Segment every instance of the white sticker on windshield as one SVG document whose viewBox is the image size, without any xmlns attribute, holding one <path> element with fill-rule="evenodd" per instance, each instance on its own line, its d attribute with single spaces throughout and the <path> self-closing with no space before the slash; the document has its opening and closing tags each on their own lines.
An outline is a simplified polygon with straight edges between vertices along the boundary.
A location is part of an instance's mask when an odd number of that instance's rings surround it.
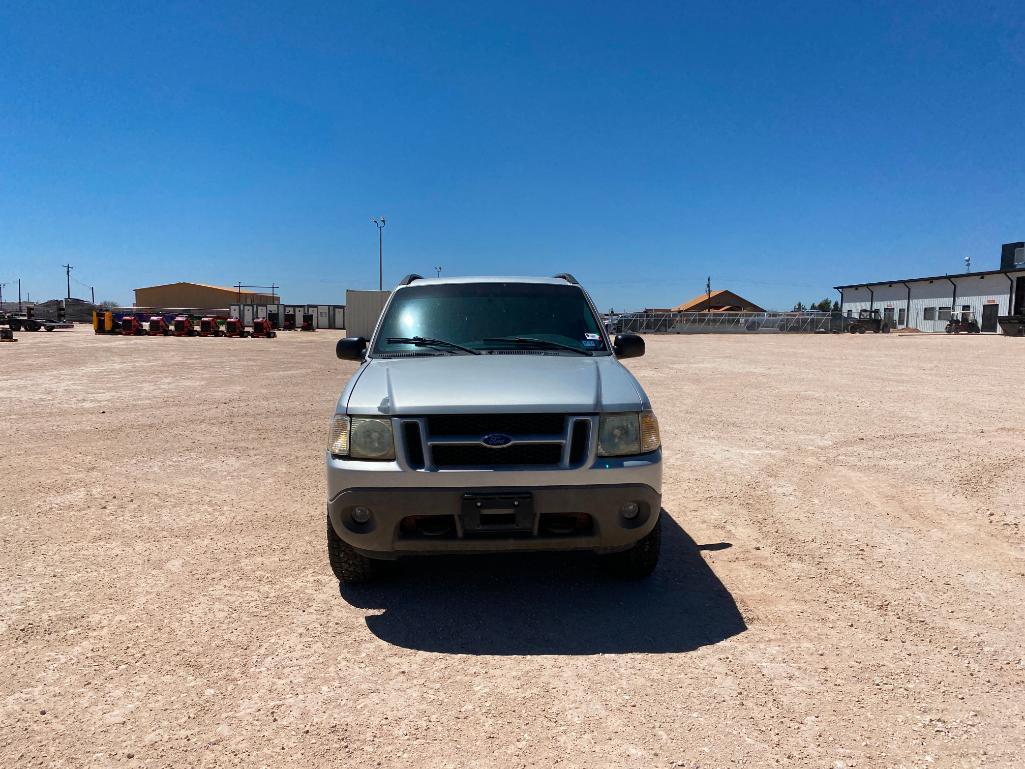
<svg viewBox="0 0 1025 769">
<path fill-rule="evenodd" d="M 598 340 L 600 339 L 600 335 L 595 333 L 585 333 L 585 339 L 588 340 Z"/>
</svg>

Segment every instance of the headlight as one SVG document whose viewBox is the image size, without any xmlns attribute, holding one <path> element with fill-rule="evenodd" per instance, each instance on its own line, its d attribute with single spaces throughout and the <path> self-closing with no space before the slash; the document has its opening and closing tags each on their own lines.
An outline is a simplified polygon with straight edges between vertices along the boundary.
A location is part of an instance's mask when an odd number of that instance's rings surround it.
<svg viewBox="0 0 1025 769">
<path fill-rule="evenodd" d="M 395 459 L 394 441 L 390 418 L 378 418 L 352 417 L 351 421 L 350 438 L 350 455 L 356 459 L 389 460 Z"/>
<path fill-rule="evenodd" d="M 395 458 L 394 443 L 390 419 L 371 417 L 349 417 L 335 413 L 330 426 L 328 441 L 328 451 L 335 456 L 350 456 L 355 459 L 382 460 L 391 460 Z"/>
<path fill-rule="evenodd" d="M 651 411 L 601 415 L 599 424 L 598 456 L 625 456 L 651 452 L 661 447 L 657 419 Z"/>
</svg>

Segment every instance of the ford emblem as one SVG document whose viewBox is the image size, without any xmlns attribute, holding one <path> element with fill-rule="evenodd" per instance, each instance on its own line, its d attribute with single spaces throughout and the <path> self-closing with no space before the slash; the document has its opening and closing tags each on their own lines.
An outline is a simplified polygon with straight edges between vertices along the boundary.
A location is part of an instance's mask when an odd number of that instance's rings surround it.
<svg viewBox="0 0 1025 769">
<path fill-rule="evenodd" d="M 509 444 L 513 441 L 512 437 L 505 434 L 494 433 L 485 435 L 481 439 L 481 443 L 486 446 L 496 448 L 507 446 Z"/>
</svg>

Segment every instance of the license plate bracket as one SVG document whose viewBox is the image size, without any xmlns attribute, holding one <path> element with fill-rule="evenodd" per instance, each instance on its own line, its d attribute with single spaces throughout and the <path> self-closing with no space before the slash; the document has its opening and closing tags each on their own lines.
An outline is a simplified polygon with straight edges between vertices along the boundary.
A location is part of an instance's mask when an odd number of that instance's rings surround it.
<svg viewBox="0 0 1025 769">
<path fill-rule="evenodd" d="M 503 492 L 473 493 L 469 492 L 462 495 L 460 516 L 464 534 L 487 533 L 530 532 L 534 530 L 535 519 L 532 494 L 523 492 Z"/>
</svg>

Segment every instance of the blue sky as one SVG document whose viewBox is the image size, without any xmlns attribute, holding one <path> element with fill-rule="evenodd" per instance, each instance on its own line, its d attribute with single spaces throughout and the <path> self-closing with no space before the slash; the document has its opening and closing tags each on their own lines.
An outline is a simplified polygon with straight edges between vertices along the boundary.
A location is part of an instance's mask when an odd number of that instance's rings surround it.
<svg viewBox="0 0 1025 769">
<path fill-rule="evenodd" d="M 978 269 L 997 267 L 1001 242 L 1025 239 L 1025 11 L 1023 3 L 527 3 L 91 3 L 42 4 L 8 0 L 0 6 L 0 283 L 21 279 L 34 299 L 64 295 L 63 263 L 74 264 L 72 294 L 131 302 L 133 287 L 185 279 L 224 284 L 277 282 L 291 301 L 341 302 L 346 288 L 377 287 L 377 233 L 369 217 L 385 214 L 385 285 L 409 272 L 457 274 L 577 274 L 602 307 L 670 306 L 702 292 L 705 278 L 773 308 L 828 295 L 836 283 L 958 271 L 966 254 Z"/>
</svg>

